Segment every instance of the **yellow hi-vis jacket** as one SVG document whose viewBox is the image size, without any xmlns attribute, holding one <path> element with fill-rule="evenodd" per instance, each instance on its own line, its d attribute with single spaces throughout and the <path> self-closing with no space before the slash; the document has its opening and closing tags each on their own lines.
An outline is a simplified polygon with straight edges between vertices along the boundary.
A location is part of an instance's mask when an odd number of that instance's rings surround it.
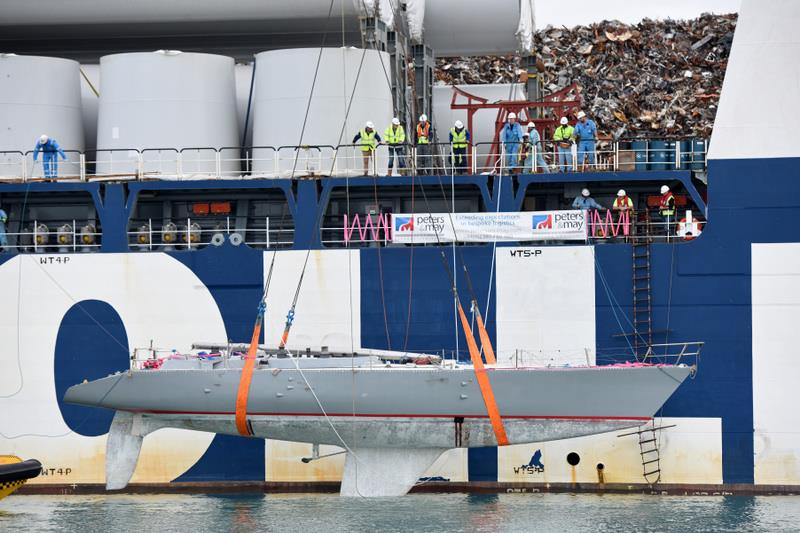
<svg viewBox="0 0 800 533">
<path fill-rule="evenodd" d="M 563 148 L 567 148 L 571 146 L 571 145 L 574 140 L 574 128 L 569 125 L 561 126 L 556 129 L 554 133 L 553 140 L 559 143 L 559 146 Z"/>
<path fill-rule="evenodd" d="M 367 151 L 374 151 L 378 144 L 375 137 L 376 133 L 374 129 L 370 132 L 367 132 L 366 129 L 360 129 L 360 136 L 361 150 L 366 152 Z"/>
<path fill-rule="evenodd" d="M 387 144 L 392 145 L 403 144 L 406 138 L 403 126 L 399 124 L 395 129 L 392 124 L 385 131 L 385 140 Z"/>
<path fill-rule="evenodd" d="M 452 140 L 452 148 L 465 148 L 468 146 L 467 141 L 467 132 L 466 128 L 462 128 L 460 132 L 457 131 L 454 126 L 450 131 L 451 136 Z"/>
</svg>

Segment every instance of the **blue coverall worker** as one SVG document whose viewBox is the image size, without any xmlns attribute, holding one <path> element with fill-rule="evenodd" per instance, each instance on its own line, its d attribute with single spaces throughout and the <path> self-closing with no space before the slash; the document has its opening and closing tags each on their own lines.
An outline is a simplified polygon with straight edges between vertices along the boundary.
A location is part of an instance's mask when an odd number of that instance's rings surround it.
<svg viewBox="0 0 800 533">
<path fill-rule="evenodd" d="M 603 207 L 599 204 L 591 197 L 590 192 L 587 188 L 581 190 L 581 195 L 577 196 L 574 200 L 572 204 L 572 208 L 575 209 L 587 210 L 592 209 L 603 209 Z"/>
<path fill-rule="evenodd" d="M 568 124 L 568 120 L 565 116 L 560 119 L 560 126 L 555 130 L 553 138 L 558 148 L 558 157 L 559 171 L 566 172 L 571 170 L 573 164 L 572 149 L 574 138 L 574 128 Z"/>
<path fill-rule="evenodd" d="M 60 155 L 65 161 L 67 158 L 55 139 L 51 139 L 46 135 L 42 135 L 39 139 L 33 151 L 33 161 L 36 162 L 40 151 L 43 151 L 43 169 L 45 178 L 57 178 L 57 156 Z"/>
<path fill-rule="evenodd" d="M 397 166 L 399 175 L 404 175 L 405 163 L 404 150 L 404 146 L 406 139 L 405 131 L 398 118 L 396 117 L 392 119 L 392 124 L 386 128 L 384 137 L 389 151 L 389 158 L 387 175 L 391 175 L 394 166 L 395 156 L 397 160 Z"/>
<path fill-rule="evenodd" d="M 5 211 L 0 207 L 0 251 L 4 250 L 8 246 L 8 242 L 6 232 L 6 225 L 8 217 Z"/>
<path fill-rule="evenodd" d="M 579 168 L 582 169 L 585 159 L 588 159 L 589 168 L 592 169 L 595 165 L 595 148 L 597 133 L 597 127 L 594 121 L 588 118 L 584 112 L 580 111 L 577 116 L 579 121 L 574 128 L 574 134 L 577 144 L 577 160 Z"/>
<path fill-rule="evenodd" d="M 523 138 L 523 130 L 521 126 L 517 121 L 516 113 L 509 113 L 507 121 L 501 131 L 501 140 L 503 143 L 507 158 L 506 164 L 509 171 L 513 171 L 518 162 L 518 154 Z"/>
<path fill-rule="evenodd" d="M 470 142 L 470 134 L 461 121 L 457 120 L 454 124 L 449 133 L 449 140 L 451 144 L 452 155 L 452 159 L 451 163 L 454 169 L 454 173 L 467 174 L 468 170 L 468 166 L 467 149 Z"/>
<path fill-rule="evenodd" d="M 353 139 L 352 143 L 355 144 L 360 142 L 363 161 L 364 175 L 370 175 L 370 168 L 371 164 L 374 159 L 374 154 L 378 144 L 383 141 L 374 129 L 374 125 L 371 121 L 367 121 L 364 128 L 357 133 Z"/>
<path fill-rule="evenodd" d="M 543 147 L 540 135 L 533 122 L 528 123 L 529 140 L 532 148 L 535 148 L 537 167 L 542 169 L 544 173 L 550 173 L 550 169 L 543 157 Z M 525 170 L 535 172 L 539 169 L 533 169 L 533 157 L 527 157 L 525 161 Z"/>
</svg>

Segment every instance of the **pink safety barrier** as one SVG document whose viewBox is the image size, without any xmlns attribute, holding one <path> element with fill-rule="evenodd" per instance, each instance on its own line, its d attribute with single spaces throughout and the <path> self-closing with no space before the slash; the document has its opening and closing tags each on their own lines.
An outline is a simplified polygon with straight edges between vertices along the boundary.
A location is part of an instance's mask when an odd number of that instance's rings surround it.
<svg viewBox="0 0 800 533">
<path fill-rule="evenodd" d="M 350 225 L 348 215 L 344 213 L 344 238 L 345 242 L 350 242 L 354 240 L 361 242 L 376 242 L 384 240 L 391 241 L 391 214 L 379 213 L 376 223 L 373 223 L 373 216 L 369 215 L 364 215 L 364 223 L 362 224 L 359 214 L 355 214 L 352 218 L 352 222 Z M 353 240 L 353 234 L 357 228 L 358 233 L 357 238 Z M 380 238 L 381 231 L 383 231 L 384 239 Z M 367 238 L 371 234 L 371 240 Z"/>
<path fill-rule="evenodd" d="M 615 224 L 613 214 L 612 210 L 606 210 L 605 221 L 600 214 L 600 210 L 589 210 L 589 228 L 591 236 L 596 237 L 607 238 L 610 234 L 614 237 L 619 236 L 621 230 L 623 236 L 630 236 L 630 216 L 629 211 L 620 211 Z"/>
</svg>

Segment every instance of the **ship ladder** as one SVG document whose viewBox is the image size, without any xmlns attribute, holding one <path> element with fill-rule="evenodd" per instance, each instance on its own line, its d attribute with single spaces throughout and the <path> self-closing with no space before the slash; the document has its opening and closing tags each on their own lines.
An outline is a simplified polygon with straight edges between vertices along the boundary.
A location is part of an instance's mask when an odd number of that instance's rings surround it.
<svg viewBox="0 0 800 533">
<path fill-rule="evenodd" d="M 661 478 L 659 441 L 655 431 L 661 428 L 656 428 L 654 420 L 649 423 L 638 431 L 638 439 L 643 471 L 643 476 L 648 484 L 652 487 L 659 482 Z"/>
<path fill-rule="evenodd" d="M 642 469 L 643 476 L 647 483 L 652 487 L 661 481 L 660 447 L 660 439 L 657 433 L 668 428 L 676 427 L 676 424 L 666 425 L 657 425 L 654 418 L 648 424 L 641 426 L 634 431 L 618 435 L 618 437 L 632 436 L 636 435 L 638 439 L 638 445 L 643 471 Z"/>
<path fill-rule="evenodd" d="M 638 238 L 632 246 L 632 282 L 633 304 L 632 308 L 633 314 L 633 347 L 634 353 L 637 358 L 644 355 L 652 344 L 653 333 L 652 328 L 651 276 L 651 268 L 650 245 L 647 239 Z"/>
</svg>

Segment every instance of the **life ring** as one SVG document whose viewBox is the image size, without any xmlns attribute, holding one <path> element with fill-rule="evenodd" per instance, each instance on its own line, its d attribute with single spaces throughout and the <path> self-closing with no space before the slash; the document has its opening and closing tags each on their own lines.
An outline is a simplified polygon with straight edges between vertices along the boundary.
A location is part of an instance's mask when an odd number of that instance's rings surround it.
<svg viewBox="0 0 800 533">
<path fill-rule="evenodd" d="M 693 240 L 703 232 L 705 222 L 695 219 L 688 223 L 686 218 L 682 218 L 677 225 L 677 235 L 681 237 L 685 240 Z"/>
</svg>

